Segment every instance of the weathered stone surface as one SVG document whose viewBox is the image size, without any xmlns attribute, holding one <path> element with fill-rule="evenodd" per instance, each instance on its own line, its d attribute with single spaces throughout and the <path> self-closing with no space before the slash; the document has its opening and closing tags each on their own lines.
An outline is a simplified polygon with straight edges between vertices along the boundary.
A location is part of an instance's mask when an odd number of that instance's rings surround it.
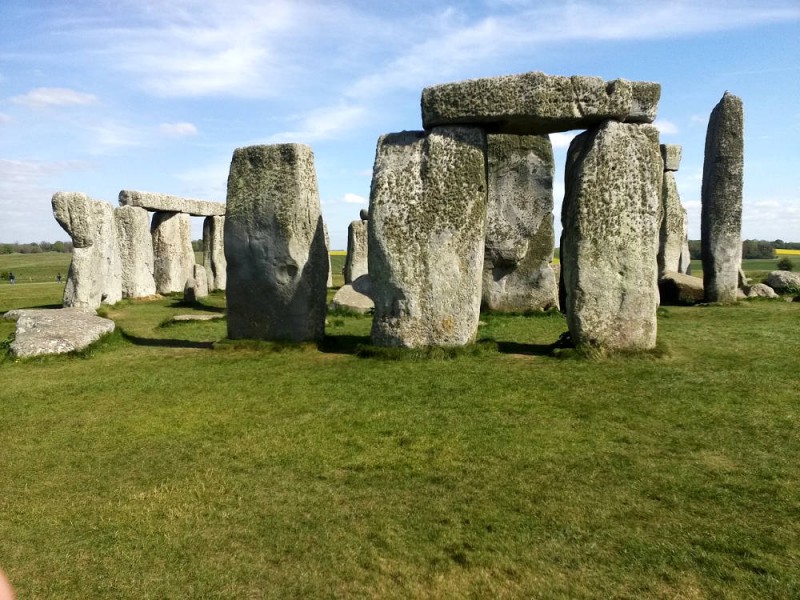
<svg viewBox="0 0 800 600">
<path fill-rule="evenodd" d="M 241 147 L 234 152 L 229 175 L 225 229 L 225 252 L 228 268 L 227 309 L 228 336 L 233 339 L 244 338 L 301 341 L 320 340 L 324 334 L 328 253 L 325 241 L 313 154 L 310 147 L 300 144 Z"/>
<path fill-rule="evenodd" d="M 727 92 L 711 113 L 706 139 L 702 189 L 701 197 L 702 203 L 701 226 L 704 284 L 707 302 L 735 302 L 738 274 L 741 263 L 741 231 L 743 176 L 743 137 L 744 117 L 741 99 Z"/>
<path fill-rule="evenodd" d="M 374 303 L 371 297 L 371 282 L 368 274 L 365 274 L 353 281 L 352 284 L 346 284 L 339 289 L 334 296 L 331 303 L 333 308 L 344 309 L 364 314 L 371 312 L 374 308 Z"/>
<path fill-rule="evenodd" d="M 669 271 L 680 272 L 680 262 L 685 240 L 684 210 L 681 204 L 674 173 L 666 170 L 663 175 L 661 194 L 661 220 L 658 259 L 659 274 Z"/>
<path fill-rule="evenodd" d="M 775 270 L 769 273 L 765 283 L 775 291 L 781 293 L 785 293 L 789 291 L 795 291 L 800 290 L 800 273 L 788 271 Z"/>
<path fill-rule="evenodd" d="M 748 287 L 744 290 L 747 297 L 750 298 L 760 297 L 765 298 L 778 298 L 779 296 L 774 290 L 774 289 L 767 285 L 762 283 L 757 283 Z"/>
<path fill-rule="evenodd" d="M 155 212 L 152 218 L 151 230 L 154 258 L 154 276 L 157 292 L 163 294 L 183 291 L 186 280 L 192 277 L 195 262 L 193 249 L 191 243 L 191 233 L 190 218 L 188 214 L 173 212 Z"/>
<path fill-rule="evenodd" d="M 360 208 L 359 216 L 361 220 L 366 221 L 368 220 L 369 216 L 369 214 L 368 209 L 362 208 L 361 210 Z"/>
<path fill-rule="evenodd" d="M 686 274 L 691 274 L 691 255 L 689 246 L 688 229 L 688 214 L 686 209 L 682 206 L 683 222 L 683 241 L 679 263 L 679 267 L 678 272 Z"/>
<path fill-rule="evenodd" d="M 372 333 L 372 343 L 381 346 L 405 346 L 462 345 L 474 341 L 478 326 L 486 215 L 486 187 L 484 158 L 485 136 L 479 128 L 435 128 L 429 135 L 422 132 L 406 132 L 384 135 L 378 141 L 370 199 L 369 240 L 369 268 L 375 305 Z"/>
<path fill-rule="evenodd" d="M 90 199 L 86 194 L 70 192 L 57 192 L 52 199 L 53 212 L 58 222 L 73 239 L 74 248 L 65 286 L 63 300 L 64 307 L 79 307 L 95 309 L 102 303 L 112 304 L 118 302 L 122 297 L 122 276 L 117 229 L 112 206 L 108 203 Z M 73 238 L 72 226 L 76 232 Z"/>
<path fill-rule="evenodd" d="M 171 320 L 175 322 L 209 321 L 225 319 L 225 314 L 215 314 L 195 313 L 193 314 L 189 314 L 175 315 Z"/>
<path fill-rule="evenodd" d="M 352 221 L 348 227 L 348 239 L 347 252 L 344 269 L 344 280 L 347 285 L 359 277 L 368 273 L 368 238 L 367 227 L 368 221 L 359 220 Z"/>
<path fill-rule="evenodd" d="M 327 288 L 333 288 L 332 268 L 330 251 L 331 249 L 329 232 L 328 229 L 327 224 L 323 223 L 323 229 L 326 248 L 328 249 L 328 270 L 326 284 Z"/>
<path fill-rule="evenodd" d="M 543 310 L 559 306 L 555 276 L 551 266 L 554 247 L 552 182 L 554 165 L 551 143 L 548 136 L 523 136 L 503 134 L 487 135 L 487 222 L 482 289 L 482 303 L 485 308 L 496 311 L 517 312 Z"/>
<path fill-rule="evenodd" d="M 478 125 L 492 133 L 540 134 L 586 128 L 597 125 L 608 119 L 637 122 L 651 122 L 655 119 L 660 93 L 660 84 L 648 82 L 632 82 L 622 79 L 606 82 L 602 78 L 578 76 L 552 76 L 537 71 L 523 74 L 477 79 L 426 87 L 422 93 L 422 112 L 423 126 L 427 129 L 443 125 Z"/>
<path fill-rule="evenodd" d="M 164 194 L 138 191 L 122 190 L 119 194 L 119 206 L 134 206 L 157 212 L 174 212 L 183 213 L 195 216 L 224 216 L 226 208 L 224 203 L 192 199 Z"/>
<path fill-rule="evenodd" d="M 121 267 L 121 274 L 122 298 L 129 298 L 147 297 L 156 294 L 156 288 L 154 278 L 154 259 L 149 214 L 145 209 L 129 206 L 114 208 L 114 217 L 116 221 Z"/>
<path fill-rule="evenodd" d="M 224 216 L 209 216 L 204 219 L 203 228 L 203 260 L 209 292 L 217 289 L 225 290 L 227 285 L 227 267 L 224 252 Z"/>
<path fill-rule="evenodd" d="M 206 273 L 204 265 L 195 264 L 193 268 L 193 278 L 195 282 L 195 297 L 198 298 L 207 297 L 209 292 Z"/>
<path fill-rule="evenodd" d="M 661 275 L 658 283 L 660 299 L 660 305 L 690 305 L 700 303 L 704 300 L 703 280 L 683 273 L 675 272 L 666 272 Z"/>
<path fill-rule="evenodd" d="M 665 171 L 675 172 L 679 170 L 682 154 L 682 146 L 675 144 L 661 144 L 660 149 Z"/>
<path fill-rule="evenodd" d="M 10 347 L 11 356 L 23 358 L 51 354 L 59 354 L 82 350 L 105 334 L 113 332 L 115 328 L 114 321 L 97 316 L 91 311 L 81 308 L 65 308 L 61 309 L 26 309 L 10 311 L 3 318 L 16 320 L 15 338 Z"/>
<path fill-rule="evenodd" d="M 660 192 L 663 172 L 657 132 L 654 126 L 626 124 L 609 121 L 599 127 L 588 131 L 573 140 L 568 153 L 562 219 L 561 264 L 567 320 L 571 336 L 576 343 L 600 346 L 612 349 L 650 349 L 656 344 L 657 272 Z"/>
</svg>

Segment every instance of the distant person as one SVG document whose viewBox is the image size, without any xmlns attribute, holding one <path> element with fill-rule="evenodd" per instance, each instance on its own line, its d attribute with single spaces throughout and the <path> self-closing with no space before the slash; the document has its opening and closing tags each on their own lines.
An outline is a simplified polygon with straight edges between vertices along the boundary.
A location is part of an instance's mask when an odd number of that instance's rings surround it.
<svg viewBox="0 0 800 600">
<path fill-rule="evenodd" d="M 60 272 L 57 275 L 57 281 L 60 285 L 62 281 L 62 276 Z"/>
<path fill-rule="evenodd" d="M 9 280 L 12 285 L 15 283 L 15 277 L 12 271 L 9 274 Z"/>
</svg>

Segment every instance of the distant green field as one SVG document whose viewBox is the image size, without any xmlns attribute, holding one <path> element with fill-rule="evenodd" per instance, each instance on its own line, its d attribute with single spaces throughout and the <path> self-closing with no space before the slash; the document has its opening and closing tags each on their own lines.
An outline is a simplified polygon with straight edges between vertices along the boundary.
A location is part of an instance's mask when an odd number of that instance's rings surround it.
<svg viewBox="0 0 800 600">
<path fill-rule="evenodd" d="M 65 280 L 72 255 L 67 253 L 48 252 L 33 254 L 6 254 L 0 255 L 0 273 L 2 277 L 0 285 L 8 283 L 7 272 L 13 272 L 18 283 L 51 282 L 56 282 L 56 275 L 60 272 Z"/>
</svg>

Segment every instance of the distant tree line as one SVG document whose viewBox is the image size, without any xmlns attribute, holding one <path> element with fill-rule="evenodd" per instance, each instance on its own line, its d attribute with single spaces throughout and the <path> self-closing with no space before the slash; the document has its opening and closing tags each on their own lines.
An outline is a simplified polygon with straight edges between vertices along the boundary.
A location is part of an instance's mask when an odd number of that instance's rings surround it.
<svg viewBox="0 0 800 600">
<path fill-rule="evenodd" d="M 29 254 L 48 252 L 71 253 L 73 249 L 73 245 L 71 241 L 67 242 L 60 241 L 52 242 L 43 241 L 38 243 L 34 242 L 21 244 L 19 243 L 0 243 L 0 254 L 10 254 L 14 253 Z"/>
<path fill-rule="evenodd" d="M 747 239 L 742 242 L 742 259 L 770 259 L 775 258 L 775 249 L 800 249 L 800 242 L 785 242 L 779 239 L 772 241 Z M 691 259 L 701 260 L 701 240 L 689 240 L 689 247 Z"/>
</svg>

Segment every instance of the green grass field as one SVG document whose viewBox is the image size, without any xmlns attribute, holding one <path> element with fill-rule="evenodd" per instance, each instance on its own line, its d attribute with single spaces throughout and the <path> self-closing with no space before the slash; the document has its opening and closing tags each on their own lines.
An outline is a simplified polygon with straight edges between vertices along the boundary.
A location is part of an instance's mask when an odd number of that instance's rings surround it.
<svg viewBox="0 0 800 600">
<path fill-rule="evenodd" d="M 567 327 L 559 315 L 535 317 L 484 315 L 477 349 L 445 360 L 360 358 L 357 344 L 368 342 L 370 318 L 330 315 L 321 347 L 225 341 L 225 322 L 168 324 L 175 313 L 223 311 L 224 295 L 215 292 L 196 307 L 184 307 L 177 297 L 148 302 L 125 301 L 102 311 L 117 322 L 117 332 L 83 355 L 1 362 L 0 561 L 22 598 L 794 598 L 800 596 L 800 390 L 798 386 L 800 303 L 749 301 L 735 305 L 660 309 L 660 355 L 592 360 L 552 357 L 547 348 Z M 9 286 L 1 286 L 0 305 L 9 306 Z"/>
</svg>

